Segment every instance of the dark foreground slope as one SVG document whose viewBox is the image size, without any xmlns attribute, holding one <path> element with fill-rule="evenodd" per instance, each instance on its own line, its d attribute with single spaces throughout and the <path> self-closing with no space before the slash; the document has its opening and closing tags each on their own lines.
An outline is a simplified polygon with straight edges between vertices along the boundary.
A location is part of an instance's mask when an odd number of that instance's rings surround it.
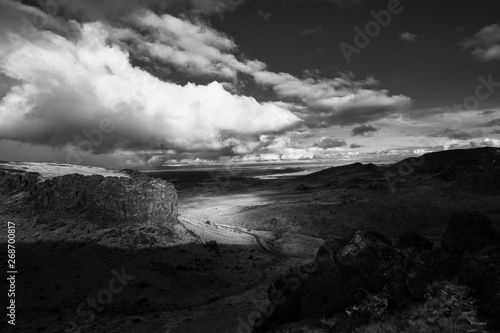
<svg viewBox="0 0 500 333">
<path fill-rule="evenodd" d="M 500 308 L 500 242 L 487 217 L 477 212 L 456 211 L 451 217 L 440 248 L 434 250 L 432 243 L 416 233 L 403 234 L 396 244 L 379 234 L 367 231 L 359 232 L 345 239 L 327 242 L 319 251 L 314 263 L 290 271 L 268 288 L 269 305 L 254 322 L 254 332 L 294 333 L 305 332 L 328 333 L 351 332 L 500 332 L 500 322 L 498 315 Z"/>
</svg>

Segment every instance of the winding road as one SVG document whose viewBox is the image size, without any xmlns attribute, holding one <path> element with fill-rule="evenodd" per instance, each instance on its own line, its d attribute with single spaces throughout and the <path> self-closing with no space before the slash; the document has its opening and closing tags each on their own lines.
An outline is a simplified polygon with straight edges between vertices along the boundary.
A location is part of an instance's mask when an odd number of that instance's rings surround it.
<svg viewBox="0 0 500 333">
<path fill-rule="evenodd" d="M 282 254 L 271 250 L 264 245 L 259 235 L 249 232 L 245 231 L 238 227 L 234 227 L 225 225 L 218 224 L 214 224 L 214 225 L 219 227 L 228 229 L 233 231 L 247 234 L 251 236 L 255 239 L 257 246 L 261 252 L 270 255 L 282 258 L 282 259 L 288 257 Z"/>
<path fill-rule="evenodd" d="M 282 260 L 290 257 L 280 253 L 272 250 L 267 247 L 263 242 L 260 236 L 254 233 L 242 230 L 240 227 L 236 227 L 227 225 L 219 224 L 215 224 L 215 223 L 208 225 L 203 222 L 183 217 L 180 221 L 189 224 L 197 228 L 204 229 L 208 226 L 227 230 L 232 232 L 239 233 L 247 234 L 253 237 L 258 248 L 262 253 L 276 257 Z"/>
</svg>

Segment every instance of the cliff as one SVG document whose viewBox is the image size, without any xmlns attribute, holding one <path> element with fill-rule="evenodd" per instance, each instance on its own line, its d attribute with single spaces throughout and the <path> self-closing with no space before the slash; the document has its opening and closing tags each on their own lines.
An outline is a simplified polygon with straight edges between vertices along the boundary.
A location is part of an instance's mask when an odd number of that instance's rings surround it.
<svg viewBox="0 0 500 333">
<path fill-rule="evenodd" d="M 144 174 L 130 170 L 117 171 L 98 168 L 40 163 L 16 163 L 0 162 L 0 194 L 15 195 L 22 199 L 27 210 L 32 210 L 36 213 L 43 212 L 55 212 L 63 214 L 77 215 L 97 224 L 102 228 L 121 225 L 134 226 L 145 226 L 168 227 L 178 223 L 177 192 L 172 184 L 162 180 L 151 178 Z"/>
</svg>

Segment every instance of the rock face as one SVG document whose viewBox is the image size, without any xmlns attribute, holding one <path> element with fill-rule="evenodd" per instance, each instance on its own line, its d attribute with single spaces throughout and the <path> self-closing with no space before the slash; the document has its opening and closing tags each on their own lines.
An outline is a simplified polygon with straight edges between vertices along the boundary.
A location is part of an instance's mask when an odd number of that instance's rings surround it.
<svg viewBox="0 0 500 333">
<path fill-rule="evenodd" d="M 126 170 L 119 173 L 119 177 L 98 175 L 68 174 L 43 178 L 38 172 L 30 172 L 28 168 L 23 168 L 18 165 L 12 166 L 3 164 L 0 168 L 0 194 L 20 195 L 24 198 L 27 209 L 32 209 L 37 212 L 58 212 L 81 216 L 103 228 L 122 224 L 126 225 L 169 226 L 177 223 L 177 193 L 173 185 L 165 181 L 148 177 L 148 176 L 139 172 Z"/>
</svg>

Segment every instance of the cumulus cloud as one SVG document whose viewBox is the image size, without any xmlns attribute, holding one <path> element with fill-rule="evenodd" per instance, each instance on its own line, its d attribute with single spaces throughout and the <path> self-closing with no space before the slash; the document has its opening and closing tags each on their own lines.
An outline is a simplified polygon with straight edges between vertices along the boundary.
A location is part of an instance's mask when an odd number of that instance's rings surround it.
<svg viewBox="0 0 500 333">
<path fill-rule="evenodd" d="M 461 44 L 463 48 L 472 50 L 471 53 L 473 57 L 477 60 L 485 62 L 497 60 L 500 60 L 500 24 L 493 24 L 483 28 L 472 37 L 463 41 Z"/>
<path fill-rule="evenodd" d="M 500 140 L 496 139 L 485 138 L 481 140 L 475 140 L 470 142 L 470 146 L 471 148 L 486 147 L 500 147 Z"/>
<path fill-rule="evenodd" d="M 378 131 L 378 128 L 375 127 L 371 125 L 361 125 L 361 126 L 353 128 L 351 132 L 351 135 L 354 136 L 368 136 Z"/>
<path fill-rule="evenodd" d="M 415 34 L 408 32 L 404 32 L 399 35 L 400 39 L 401 39 L 407 42 L 413 42 L 417 41 L 417 40 L 419 36 L 416 34 Z"/>
<path fill-rule="evenodd" d="M 262 70 L 266 67 L 262 62 L 254 60 L 239 60 L 233 53 L 238 48 L 232 39 L 201 22 L 193 23 L 189 21 L 180 19 L 168 14 L 159 16 L 149 10 L 145 10 L 129 16 L 130 23 L 135 29 L 124 29 L 110 28 L 113 37 L 137 57 L 148 61 L 153 59 L 172 66 L 190 75 L 212 75 L 224 78 L 236 79 L 237 73 L 251 73 Z"/>
<path fill-rule="evenodd" d="M 331 137 L 323 137 L 319 139 L 319 140 L 315 142 L 313 146 L 316 147 L 324 149 L 337 148 L 343 147 L 347 145 L 345 141 L 343 140 Z"/>
<path fill-rule="evenodd" d="M 185 151 L 229 149 L 233 151 L 252 150 L 252 142 L 246 142 L 242 137 L 286 130 L 299 124 L 301 120 L 290 112 L 271 103 L 259 103 L 253 98 L 230 94 L 220 83 L 214 82 L 206 86 L 191 84 L 183 86 L 160 80 L 141 69 L 131 65 L 128 53 L 117 46 L 108 44 L 109 27 L 101 23 L 73 24 L 73 29 L 78 31 L 79 37 L 73 41 L 48 31 L 40 31 L 30 39 L 11 33 L 1 39 L 2 59 L 0 71 L 17 82 L 0 102 L 0 139 L 9 139 L 25 143 L 42 144 L 57 147 L 76 145 L 85 139 L 84 132 L 99 129 L 104 118 L 114 130 L 104 135 L 100 143 L 91 147 L 92 152 L 101 153 L 119 149 L 134 150 L 161 144 L 170 149 Z"/>
<path fill-rule="evenodd" d="M 380 90 L 366 89 L 380 83 L 372 77 L 359 81 L 354 80 L 352 75 L 345 74 L 333 79 L 317 78 L 308 77 L 303 80 L 286 73 L 275 73 L 267 71 L 261 71 L 253 74 L 257 83 L 266 86 L 271 86 L 280 97 L 295 100 L 299 100 L 307 106 L 310 111 L 317 112 L 307 116 L 306 120 L 310 126 L 319 127 L 335 124 L 348 125 L 375 120 L 385 117 L 391 112 L 408 108 L 413 103 L 409 97 L 402 95 L 390 96 L 388 90 Z"/>
</svg>

